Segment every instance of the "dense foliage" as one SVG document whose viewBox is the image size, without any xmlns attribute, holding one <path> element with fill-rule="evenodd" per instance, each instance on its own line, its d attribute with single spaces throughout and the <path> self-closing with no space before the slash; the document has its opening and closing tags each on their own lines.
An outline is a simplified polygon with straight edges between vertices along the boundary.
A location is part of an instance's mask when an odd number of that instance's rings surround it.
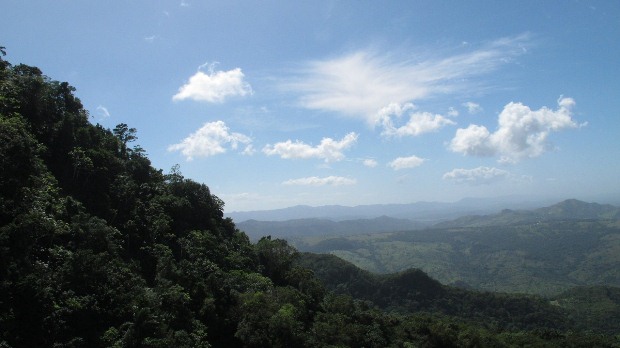
<svg viewBox="0 0 620 348">
<path fill-rule="evenodd" d="M 461 223 L 466 226 L 439 227 L 388 233 L 324 237 L 294 238 L 289 241 L 300 250 L 318 253 L 332 253 L 351 262 L 364 269 L 380 273 L 395 273 L 414 267 L 419 268 L 445 284 L 454 284 L 484 290 L 552 296 L 575 286 L 592 285 L 620 286 L 620 220 L 592 219 L 579 219 L 531 221 L 514 220 L 516 215 L 527 216 L 527 212 L 505 212 L 494 216 L 462 218 L 442 225 Z"/>
<path fill-rule="evenodd" d="M 379 275 L 362 270 L 334 256 L 305 253 L 299 263 L 313 270 L 318 278 L 322 280 L 328 289 L 341 294 L 346 294 L 372 302 L 382 308 L 400 312 L 424 312 L 454 316 L 494 328 L 509 329 L 533 329 L 542 327 L 563 330 L 572 326 L 565 312 L 558 307 L 539 297 L 496 293 L 482 293 L 443 285 L 420 270 L 412 269 L 393 274 Z"/>
<path fill-rule="evenodd" d="M 544 346 L 618 346 L 613 337 L 567 331 L 541 326 L 529 331 L 485 327 L 460 320 L 420 313 L 388 314 L 367 301 L 328 291 L 311 271 L 297 264 L 298 252 L 282 240 L 265 237 L 254 244 L 223 215 L 223 202 L 205 186 L 183 177 L 177 166 L 167 174 L 152 167 L 143 149 L 130 144 L 137 139 L 137 131 L 122 123 L 111 131 L 91 122 L 69 83 L 52 81 L 36 67 L 13 65 L 0 58 L 0 254 L 0 347 L 310 347 L 333 346 L 370 347 L 457 347 L 529 345 Z M 408 293 L 406 284 L 395 294 L 384 288 L 385 299 L 400 295 L 417 302 L 417 293 Z"/>
</svg>

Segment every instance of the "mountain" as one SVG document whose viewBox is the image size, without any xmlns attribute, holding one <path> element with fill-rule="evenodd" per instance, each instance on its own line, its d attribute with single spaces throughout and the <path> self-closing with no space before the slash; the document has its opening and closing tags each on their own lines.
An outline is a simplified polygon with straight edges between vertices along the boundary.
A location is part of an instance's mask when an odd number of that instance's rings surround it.
<svg viewBox="0 0 620 348">
<path fill-rule="evenodd" d="M 535 210 L 535 213 L 542 217 L 546 217 L 548 219 L 613 219 L 620 219 L 620 207 L 607 204 L 589 203 L 574 199 L 569 199 L 551 206 L 538 209 Z"/>
<path fill-rule="evenodd" d="M 323 237 L 298 237 L 290 239 L 291 243 L 303 251 L 336 255 L 366 270 L 382 273 L 393 273 L 417 267 L 445 284 L 454 284 L 489 291 L 516 292 L 547 295 L 553 295 L 575 286 L 596 285 L 620 286 L 620 222 L 617 218 L 618 208 L 613 206 L 569 200 L 551 206 L 532 210 L 505 210 L 499 213 L 485 216 L 468 216 L 416 230 L 358 235 Z"/>
<path fill-rule="evenodd" d="M 372 219 L 363 219 L 336 221 L 315 218 L 309 219 L 301 219 L 282 221 L 267 221 L 247 220 L 236 224 L 238 228 L 245 232 L 252 240 L 257 240 L 261 237 L 269 235 L 273 237 L 288 239 L 298 237 L 350 235 L 418 229 L 428 226 L 422 223 L 404 219 L 398 219 L 385 216 Z"/>
<path fill-rule="evenodd" d="M 318 278 L 326 284 L 327 288 L 337 293 L 350 295 L 373 302 L 383 308 L 394 311 L 421 312 L 449 315 L 483 324 L 493 322 L 522 329 L 534 328 L 542 326 L 562 330 L 572 325 L 568 319 L 567 315 L 562 309 L 541 298 L 522 295 L 512 295 L 470 291 L 443 285 L 430 277 L 424 272 L 418 269 L 410 269 L 392 274 L 376 275 L 362 270 L 351 264 L 331 255 L 321 255 L 305 253 L 300 260 L 301 265 L 314 271 Z"/>
<path fill-rule="evenodd" d="M 322 206 L 314 207 L 302 205 L 287 208 L 270 210 L 238 212 L 226 213 L 226 217 L 230 217 L 238 223 L 248 220 L 269 221 L 280 221 L 316 218 L 336 221 L 362 219 L 370 219 L 385 216 L 395 218 L 412 220 L 429 223 L 451 219 L 464 215 L 479 214 L 488 214 L 498 212 L 503 208 L 520 209 L 528 209 L 540 207 L 551 202 L 541 199 L 534 200 L 525 197 L 510 196 L 497 198 L 466 198 L 453 203 L 439 202 L 420 202 L 405 204 L 389 204 L 361 205 L 352 207 L 337 205 Z"/>
<path fill-rule="evenodd" d="M 533 223 L 542 221 L 563 220 L 594 219 L 607 219 L 616 220 L 620 219 L 620 208 L 612 205 L 593 203 L 589 203 L 574 199 L 569 199 L 553 205 L 532 210 L 518 210 L 504 209 L 499 213 L 487 215 L 466 215 L 450 221 L 439 222 L 433 226 L 437 228 L 462 227 L 503 226 L 513 224 Z"/>
</svg>

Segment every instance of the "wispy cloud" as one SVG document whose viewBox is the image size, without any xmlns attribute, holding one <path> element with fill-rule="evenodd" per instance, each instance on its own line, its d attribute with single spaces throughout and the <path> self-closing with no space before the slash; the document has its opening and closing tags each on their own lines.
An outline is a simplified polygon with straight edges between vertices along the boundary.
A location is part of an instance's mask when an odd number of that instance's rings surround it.
<svg viewBox="0 0 620 348">
<path fill-rule="evenodd" d="M 575 128 L 579 126 L 572 118 L 572 109 L 576 102 L 570 98 L 559 98 L 558 103 L 558 109 L 554 111 L 544 106 L 538 110 L 533 110 L 521 103 L 512 102 L 506 105 L 498 117 L 498 129 L 492 133 L 484 126 L 478 125 L 470 125 L 466 128 L 458 129 L 449 146 L 451 150 L 465 155 L 486 156 L 499 156 L 499 162 L 505 162 L 514 163 L 526 158 L 538 157 L 550 148 L 547 138 L 551 132 L 558 131 L 569 128 Z"/>
<path fill-rule="evenodd" d="M 464 184 L 477 185 L 490 184 L 511 177 L 510 172 L 497 168 L 480 166 L 472 169 L 468 169 L 458 168 L 444 174 L 442 179 L 453 181 L 457 183 Z"/>
<path fill-rule="evenodd" d="M 351 147 L 357 142 L 358 136 L 355 132 L 351 132 L 342 139 L 338 141 L 331 138 L 323 138 L 318 146 L 309 145 L 299 141 L 294 141 L 288 140 L 284 142 L 280 142 L 273 145 L 267 145 L 263 148 L 263 152 L 267 155 L 278 155 L 284 159 L 293 159 L 297 158 L 301 159 L 314 158 L 322 159 L 326 162 L 330 162 L 339 161 L 345 158 L 343 151 Z"/>
<path fill-rule="evenodd" d="M 373 168 L 378 166 L 378 162 L 374 159 L 364 159 L 363 162 L 364 166 L 368 167 Z"/>
<path fill-rule="evenodd" d="M 250 156 L 256 153 L 256 149 L 254 148 L 252 144 L 248 144 L 241 153 L 243 155 Z"/>
<path fill-rule="evenodd" d="M 207 157 L 223 153 L 227 151 L 226 147 L 236 150 L 239 144 L 247 144 L 243 154 L 249 154 L 254 151 L 250 143 L 252 142 L 251 138 L 243 134 L 234 132 L 230 132 L 230 130 L 223 121 L 216 121 L 214 122 L 206 123 L 199 129 L 177 144 L 168 146 L 168 152 L 179 151 L 186 157 L 186 160 L 190 161 L 197 157 Z"/>
<path fill-rule="evenodd" d="M 418 167 L 418 166 L 422 165 L 425 160 L 426 162 L 426 159 L 421 158 L 414 155 L 413 156 L 407 157 L 399 157 L 389 163 L 388 166 L 389 166 L 395 170 L 398 170 Z"/>
<path fill-rule="evenodd" d="M 188 99 L 213 103 L 220 103 L 230 97 L 251 95 L 253 92 L 250 84 L 245 81 L 245 76 L 240 68 L 236 68 L 228 71 L 215 70 L 216 63 L 202 65 L 194 75 L 190 77 L 188 82 L 179 88 L 178 93 L 173 96 L 173 101 L 178 101 Z M 206 72 L 201 69 L 207 68 Z"/>
<path fill-rule="evenodd" d="M 361 118 L 372 125 L 376 124 L 378 111 L 391 103 L 404 104 L 442 94 L 448 94 L 474 87 L 468 79 L 494 70 L 509 61 L 515 56 L 523 53 L 522 45 L 528 40 L 527 35 L 501 39 L 488 44 L 480 49 L 464 53 L 423 60 L 417 60 L 374 50 L 362 50 L 338 57 L 310 62 L 298 75 L 295 81 L 287 83 L 286 87 L 301 94 L 300 101 L 302 106 L 310 109 L 330 111 Z"/>
<path fill-rule="evenodd" d="M 470 101 L 462 104 L 468 111 L 468 113 L 473 114 L 474 114 L 478 113 L 482 111 L 482 107 L 478 104 Z"/>
<path fill-rule="evenodd" d="M 96 109 L 96 113 L 100 120 L 101 119 L 105 119 L 110 117 L 110 115 L 109 111 L 105 106 L 99 105 Z"/>
<path fill-rule="evenodd" d="M 154 35 L 150 36 L 144 37 L 144 41 L 148 43 L 153 43 L 157 37 Z"/>
<path fill-rule="evenodd" d="M 282 183 L 285 185 L 293 185 L 316 186 L 321 186 L 328 185 L 333 186 L 352 185 L 356 184 L 357 181 L 354 179 L 343 177 L 336 176 L 320 177 L 312 176 L 314 177 L 308 177 L 288 180 Z"/>
</svg>

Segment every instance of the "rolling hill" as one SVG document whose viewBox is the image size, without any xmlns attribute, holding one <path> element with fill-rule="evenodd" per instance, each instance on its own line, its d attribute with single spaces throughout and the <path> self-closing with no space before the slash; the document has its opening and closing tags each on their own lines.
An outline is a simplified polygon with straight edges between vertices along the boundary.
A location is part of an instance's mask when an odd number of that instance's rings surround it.
<svg viewBox="0 0 620 348">
<path fill-rule="evenodd" d="M 619 209 L 613 206 L 569 200 L 552 206 L 531 211 L 519 211 L 505 210 L 497 214 L 482 216 L 467 216 L 426 229 L 322 238 L 317 237 L 291 238 L 291 242 L 302 251 L 334 254 L 364 269 L 381 273 L 397 272 L 410 268 L 419 268 L 445 284 L 458 284 L 488 291 L 517 292 L 548 295 L 555 294 L 575 286 L 596 285 L 620 286 L 620 224 L 616 218 Z"/>
</svg>

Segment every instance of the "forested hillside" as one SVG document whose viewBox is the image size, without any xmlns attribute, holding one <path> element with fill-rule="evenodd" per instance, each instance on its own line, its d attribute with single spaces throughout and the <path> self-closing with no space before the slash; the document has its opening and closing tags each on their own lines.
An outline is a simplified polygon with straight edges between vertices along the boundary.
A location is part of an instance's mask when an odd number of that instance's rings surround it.
<svg viewBox="0 0 620 348">
<path fill-rule="evenodd" d="M 367 296 L 363 287 L 356 293 L 329 290 L 312 271 L 298 264 L 298 252 L 284 241 L 267 237 L 254 244 L 223 213 L 224 202 L 210 193 L 209 187 L 183 177 L 177 166 L 168 173 L 153 168 L 143 149 L 136 145 L 137 131 L 123 123 L 111 130 L 89 123 L 89 116 L 69 84 L 48 79 L 37 67 L 9 64 L 0 52 L 0 289 L 0 347 L 413 347 L 469 347 L 492 346 L 607 347 L 620 345 L 617 336 L 576 330 L 566 311 L 537 310 L 531 325 L 504 323 L 505 314 L 470 320 L 446 311 L 435 313 L 419 312 L 429 293 L 419 293 L 413 286 L 422 280 L 430 286 L 433 298 L 442 298 L 443 286 L 413 270 L 411 278 L 396 277 L 383 282 L 379 296 Z M 506 301 L 487 302 L 493 298 L 463 291 L 459 294 L 485 302 L 470 313 L 513 312 Z M 368 301 L 393 301 L 407 301 L 403 311 L 387 312 Z M 466 303 L 453 296 L 441 305 L 459 307 Z M 541 300 L 517 299 L 528 306 Z"/>
<path fill-rule="evenodd" d="M 457 284 L 482 290 L 545 295 L 555 295 L 576 286 L 601 285 L 620 287 L 620 225 L 617 219 L 596 218 L 597 214 L 590 214 L 588 219 L 582 214 L 548 214 L 547 211 L 557 211 L 566 204 L 574 205 L 575 201 L 569 201 L 536 211 L 506 211 L 496 215 L 464 217 L 426 229 L 374 234 L 324 237 L 301 237 L 290 239 L 291 243 L 301 250 L 318 253 L 331 253 L 349 261 L 364 269 L 380 273 L 390 273 L 402 271 L 412 267 L 420 268 L 444 284 Z M 616 213 L 618 208 L 609 207 L 596 212 L 604 211 L 606 217 Z M 582 202 L 582 206 L 592 206 Z"/>
</svg>

